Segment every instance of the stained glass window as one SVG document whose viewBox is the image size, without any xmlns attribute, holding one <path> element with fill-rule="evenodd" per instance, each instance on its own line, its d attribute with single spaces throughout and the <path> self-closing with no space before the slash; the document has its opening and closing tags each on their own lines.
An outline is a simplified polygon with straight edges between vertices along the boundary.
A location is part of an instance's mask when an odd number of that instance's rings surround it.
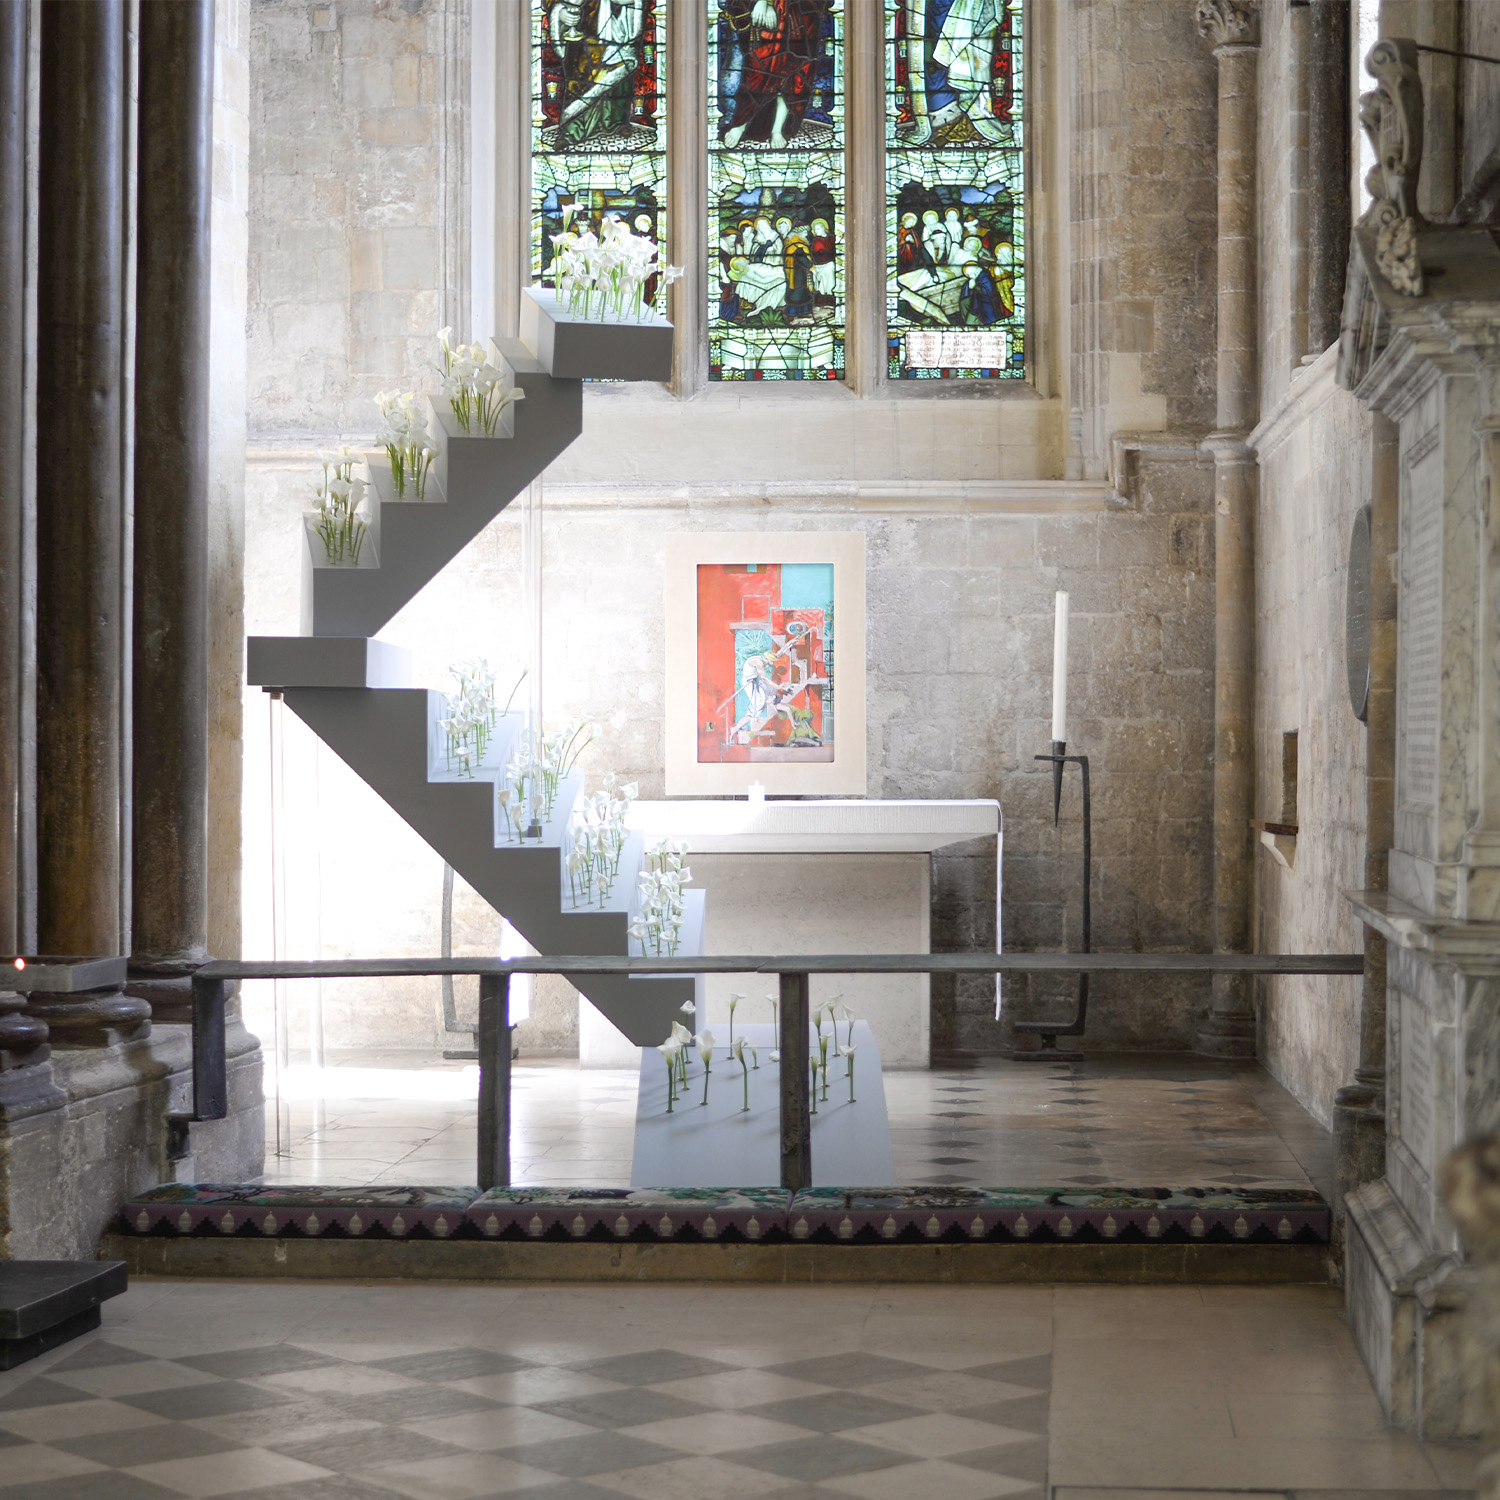
<svg viewBox="0 0 1500 1500">
<path fill-rule="evenodd" d="M 552 236 L 562 230 L 564 208 L 578 204 L 575 221 L 596 227 L 611 214 L 665 248 L 666 222 L 666 123 L 662 76 L 665 63 L 664 6 L 661 0 L 534 0 L 532 174 L 534 201 L 532 241 L 532 280 L 551 286 Z M 658 300 L 663 289 L 647 287 Z"/>
<path fill-rule="evenodd" d="M 1025 373 L 1025 219 L 1022 0 L 886 0 L 887 41 L 886 188 L 888 374 L 892 378 L 1023 378 Z"/>
<path fill-rule="evenodd" d="M 838 379 L 843 375 L 845 326 L 843 0 L 709 0 L 709 378 L 716 380 Z"/>
</svg>

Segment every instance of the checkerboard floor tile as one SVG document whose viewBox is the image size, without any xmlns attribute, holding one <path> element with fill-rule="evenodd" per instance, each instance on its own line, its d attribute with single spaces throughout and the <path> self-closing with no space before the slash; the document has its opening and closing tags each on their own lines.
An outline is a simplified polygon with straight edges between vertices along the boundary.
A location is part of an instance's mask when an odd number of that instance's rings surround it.
<svg viewBox="0 0 1500 1500">
<path fill-rule="evenodd" d="M 1387 1430 L 1332 1288 L 478 1284 L 139 1281 L 103 1309 L 104 1328 L 0 1377 L 0 1500 L 500 1500 L 1048 1500 L 1260 1491 L 1285 1500 L 1357 1500 L 1377 1489 L 1425 1500 L 1456 1500 L 1473 1487 L 1477 1451 Z"/>
<path fill-rule="evenodd" d="M 560 1349 L 555 1359 L 458 1344 L 391 1355 L 385 1345 L 364 1346 L 378 1357 L 362 1358 L 291 1339 L 200 1352 L 134 1349 L 105 1335 L 66 1354 L 41 1373 L 5 1381 L 0 1397 L 0 1500 L 164 1500 L 168 1497 L 281 1496 L 310 1500 L 526 1495 L 531 1500 L 598 1500 L 605 1496 L 666 1500 L 699 1496 L 927 1496 L 965 1500 L 1018 1493 L 1035 1485 L 1036 1444 L 1046 1451 L 1046 1389 L 1019 1385 L 1011 1376 L 1038 1374 L 1035 1360 L 1000 1361 L 976 1351 L 966 1367 L 862 1351 L 775 1361 L 762 1349 L 716 1358 L 663 1343 L 587 1359 Z M 562 1396 L 544 1377 L 551 1374 L 585 1386 Z M 509 1380 L 508 1399 L 479 1392 Z M 907 1476 L 895 1486 L 873 1482 L 886 1472 Z M 1002 1462 L 1007 1448 L 1018 1452 L 1015 1475 Z M 977 1454 L 966 1467 L 959 1449 Z"/>
<path fill-rule="evenodd" d="M 1332 1159 L 1329 1135 L 1273 1080 L 1257 1068 L 1182 1057 L 1112 1055 L 1051 1068 L 987 1057 L 929 1071 L 887 1073 L 884 1080 L 900 1183 L 963 1186 L 1239 1186 L 1332 1189 Z M 331 1071 L 330 1095 L 343 1092 L 336 1080 L 358 1068 L 371 1098 L 334 1097 L 289 1109 L 278 1126 L 275 1108 L 268 1108 L 267 1182 L 308 1184 L 435 1183 L 472 1180 L 475 1148 L 474 1101 L 466 1096 L 438 1102 L 376 1097 L 382 1076 L 397 1080 L 390 1055 L 349 1054 Z M 512 1166 L 518 1185 L 619 1186 L 629 1181 L 636 1105 L 636 1075 L 608 1070 L 581 1070 L 568 1059 L 522 1059 L 514 1068 Z M 407 1065 L 459 1070 L 465 1065 L 412 1056 Z"/>
</svg>

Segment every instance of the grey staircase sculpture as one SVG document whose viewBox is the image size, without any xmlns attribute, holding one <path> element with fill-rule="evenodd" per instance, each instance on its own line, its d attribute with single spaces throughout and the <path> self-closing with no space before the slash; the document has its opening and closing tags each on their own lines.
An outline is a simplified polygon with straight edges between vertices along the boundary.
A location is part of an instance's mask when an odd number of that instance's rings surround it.
<svg viewBox="0 0 1500 1500">
<path fill-rule="evenodd" d="M 579 775 L 563 781 L 547 825 L 522 840 L 499 809 L 495 792 L 521 729 L 521 715 L 504 715 L 472 776 L 451 770 L 440 722 L 447 712 L 444 694 L 410 687 L 407 654 L 374 635 L 582 433 L 582 379 L 591 377 L 662 381 L 670 376 L 672 327 L 659 318 L 642 325 L 580 323 L 559 315 L 552 294 L 530 288 L 523 297 L 522 338 L 491 346 L 523 392 L 492 437 L 463 434 L 450 412 L 430 408 L 428 424 L 438 447 L 422 501 L 396 498 L 384 454 L 370 454 L 369 531 L 357 566 L 329 566 L 312 527 L 304 527 L 301 636 L 249 638 L 248 681 L 281 694 L 287 705 L 542 954 L 626 955 L 643 851 L 638 834 L 627 844 L 612 891 L 602 904 L 573 906 L 564 865 L 569 819 L 584 789 Z M 700 978 L 576 975 L 569 978 L 632 1042 L 645 1046 L 663 1041 L 684 1002 L 696 999 Z M 681 953 L 703 952 L 703 896 L 689 890 Z"/>
</svg>

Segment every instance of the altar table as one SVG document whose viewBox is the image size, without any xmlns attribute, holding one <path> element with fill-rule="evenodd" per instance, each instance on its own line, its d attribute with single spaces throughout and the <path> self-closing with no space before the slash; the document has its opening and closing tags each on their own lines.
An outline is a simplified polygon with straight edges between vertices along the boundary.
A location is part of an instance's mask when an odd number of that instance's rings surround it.
<svg viewBox="0 0 1500 1500">
<path fill-rule="evenodd" d="M 842 953 L 930 953 L 931 855 L 934 850 L 977 839 L 995 839 L 997 868 L 1002 827 L 999 803 L 993 800 L 723 800 L 640 801 L 631 810 L 631 824 L 652 838 L 685 838 L 694 885 L 707 893 L 706 951 L 711 954 Z M 929 980 L 927 975 L 813 976 L 811 996 L 814 1006 L 840 992 L 859 1018 L 869 1021 L 886 1069 L 926 1068 L 930 1059 Z M 739 1023 L 769 1022 L 772 982 L 764 976 L 716 975 L 707 977 L 699 1022 L 727 1035 L 729 995 L 737 991 L 746 995 L 735 1013 Z M 639 1052 L 587 1002 L 580 1003 L 580 1060 L 584 1067 L 636 1067 Z"/>
</svg>

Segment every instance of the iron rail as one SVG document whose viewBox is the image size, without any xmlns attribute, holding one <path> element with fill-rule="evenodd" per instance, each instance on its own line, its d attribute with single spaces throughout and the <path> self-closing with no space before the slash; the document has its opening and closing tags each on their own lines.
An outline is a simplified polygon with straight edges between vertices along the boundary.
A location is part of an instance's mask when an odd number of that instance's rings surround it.
<svg viewBox="0 0 1500 1500">
<path fill-rule="evenodd" d="M 811 974 L 906 973 L 1242 973 L 1293 975 L 1358 975 L 1364 971 L 1363 954 L 1025 954 L 758 955 L 650 958 L 591 955 L 505 959 L 469 958 L 289 961 L 213 960 L 200 967 L 193 976 L 193 1107 L 190 1114 L 173 1117 L 175 1125 L 226 1118 L 228 1110 L 225 1010 L 233 982 L 244 979 L 357 978 L 476 975 L 481 980 L 477 1038 L 479 1072 L 478 1179 L 481 1189 L 510 1185 L 511 1043 L 507 1021 L 510 977 L 515 974 L 661 974 L 754 973 L 780 977 L 783 1061 L 780 1100 L 781 1185 L 795 1190 L 811 1183 L 811 1140 L 807 1041 Z"/>
</svg>

